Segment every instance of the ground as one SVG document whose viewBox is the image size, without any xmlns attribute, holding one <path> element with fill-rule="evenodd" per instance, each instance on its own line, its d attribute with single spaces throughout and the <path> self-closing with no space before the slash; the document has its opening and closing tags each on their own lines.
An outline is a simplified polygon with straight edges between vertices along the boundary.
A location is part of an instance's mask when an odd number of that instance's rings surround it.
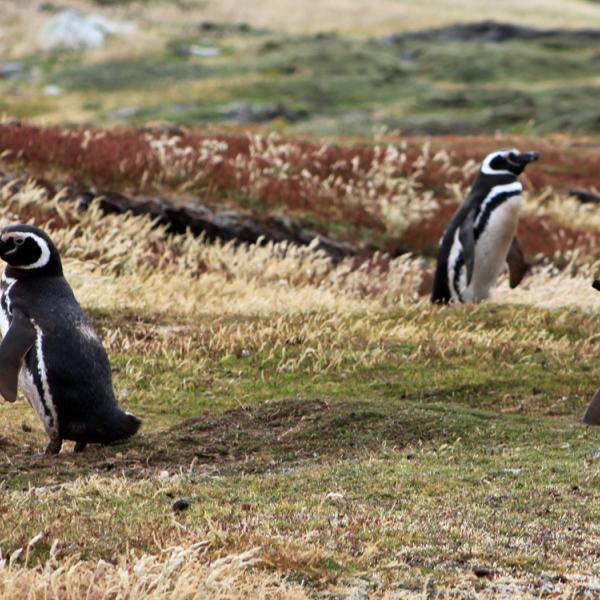
<svg viewBox="0 0 600 600">
<path fill-rule="evenodd" d="M 115 36 L 99 51 L 45 55 L 35 50 L 37 31 L 56 9 L 51 3 L 8 2 L 1 25 L 0 62 L 21 61 L 22 74 L 0 82 L 0 224 L 32 221 L 49 232 L 60 250 L 67 277 L 109 352 L 120 405 L 144 420 L 140 433 L 125 443 L 73 453 L 69 443 L 56 458 L 40 455 L 47 441 L 38 419 L 23 398 L 0 407 L 0 596 L 10 598 L 469 598 L 594 597 L 600 594 L 600 429 L 582 425 L 581 418 L 600 381 L 598 362 L 600 295 L 590 286 L 599 268 L 598 174 L 597 41 L 561 30 L 550 40 L 495 43 L 404 40 L 382 45 L 380 37 L 472 20 L 492 19 L 543 28 L 588 28 L 600 14 L 600 3 L 590 1 L 477 3 L 384 1 L 374 10 L 363 0 L 308 2 L 134 2 L 68 0 L 60 4 L 140 23 L 140 30 L 131 40 Z M 490 301 L 474 306 L 433 306 L 427 301 L 439 238 L 487 152 L 507 145 L 542 153 L 524 175 L 525 199 L 518 233 L 531 269 L 519 288 L 510 291 L 504 274 Z M 314 248 L 264 240 L 251 245 L 171 233 L 147 217 L 104 213 L 103 195 L 279 218 L 347 245 L 353 254 L 340 260 Z M 223 115 L 235 102 L 259 111 L 278 102 L 288 111 L 264 123 L 240 124 Z M 186 54 L 190 44 L 217 47 L 220 56 L 204 59 Z"/>
<path fill-rule="evenodd" d="M 92 588 L 92 597 L 111 595 L 250 597 L 406 597 L 567 595 L 597 594 L 599 431 L 581 424 L 581 416 L 600 379 L 595 353 L 598 341 L 597 294 L 590 284 L 595 270 L 594 245 L 589 254 L 557 249 L 552 260 L 526 251 L 535 264 L 520 289 L 510 290 L 504 278 L 492 301 L 478 306 L 433 307 L 419 292 L 433 260 L 424 255 L 382 260 L 366 255 L 336 263 L 320 252 L 278 244 L 250 246 L 206 242 L 190 235 L 167 236 L 146 217 L 104 215 L 95 207 L 83 212 L 33 184 L 3 186 L 2 221 L 33 220 L 50 231 L 64 257 L 66 274 L 109 350 L 119 402 L 145 421 L 140 434 L 126 443 L 72 454 L 68 445 L 59 457 L 40 456 L 46 439 L 32 410 L 23 401 L 3 406 L 0 547 L 7 562 L 0 572 L 0 588 L 6 596 L 51 593 L 67 598 Z M 531 190 L 525 213 L 565 223 L 586 236 L 598 231 L 588 207 Z M 25 164 L 7 161 L 6 169 L 25 169 Z"/>
</svg>

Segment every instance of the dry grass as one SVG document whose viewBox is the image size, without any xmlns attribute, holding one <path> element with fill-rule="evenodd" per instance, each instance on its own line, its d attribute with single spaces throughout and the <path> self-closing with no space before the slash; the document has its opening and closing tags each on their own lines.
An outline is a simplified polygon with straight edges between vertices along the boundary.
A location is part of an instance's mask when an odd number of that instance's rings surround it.
<svg viewBox="0 0 600 600">
<path fill-rule="evenodd" d="M 324 2 L 295 4 L 287 0 L 254 0 L 241 6 L 233 0 L 188 1 L 183 4 L 160 2 L 133 3 L 101 9 L 94 3 L 81 0 L 68 0 L 60 6 L 102 13 L 117 18 L 134 20 L 140 24 L 140 32 L 126 41 L 130 52 L 135 53 L 155 49 L 157 39 L 165 39 L 167 35 L 180 32 L 183 25 L 196 22 L 209 21 L 232 23 L 247 23 L 258 28 L 273 29 L 291 33 L 314 33 L 331 30 L 355 34 L 381 34 L 439 26 L 473 18 L 509 21 L 541 27 L 586 27 L 600 17 L 600 8 L 594 3 L 581 0 L 572 0 L 547 2 L 537 0 L 525 6 L 515 0 L 508 0 L 503 4 L 483 4 L 474 0 L 463 0 L 457 3 L 450 0 L 439 0 L 417 3 L 406 0 L 380 0 L 375 11 L 365 0 L 328 0 Z M 36 10 L 37 3 L 32 0 L 19 3 L 9 0 L 4 4 L 3 37 L 4 52 L 9 56 L 19 56 L 30 51 L 35 45 L 36 35 L 47 15 Z M 116 38 L 108 49 L 93 53 L 97 57 L 110 57 L 122 43 Z"/>
<path fill-rule="evenodd" d="M 510 138 L 443 138 L 432 141 L 419 138 L 394 139 L 376 146 L 342 146 L 287 140 L 277 135 L 209 135 L 192 131 L 170 134 L 158 129 L 137 131 L 45 128 L 7 123 L 0 127 L 0 146 L 5 170 L 18 169 L 43 180 L 65 179 L 95 189 L 134 194 L 160 194 L 168 199 L 205 202 L 260 215 L 284 215 L 309 224 L 309 228 L 364 248 L 379 248 L 394 255 L 409 252 L 433 256 L 448 220 L 467 192 L 482 156 L 492 149 L 507 145 L 540 150 L 544 158 L 522 177 L 529 194 L 518 234 L 527 255 L 533 260 L 539 254 L 564 267 L 576 251 L 588 261 L 598 259 L 600 238 L 594 205 L 585 206 L 564 197 L 569 188 L 596 189 L 595 165 L 600 158 L 596 145 L 585 140 Z"/>
<path fill-rule="evenodd" d="M 407 255 L 334 263 L 313 248 L 274 244 L 257 245 L 209 244 L 190 235 L 168 236 L 145 217 L 102 215 L 96 206 L 83 213 L 32 183 L 18 189 L 8 184 L 0 193 L 0 222 L 32 221 L 48 230 L 59 245 L 75 294 L 90 312 L 110 352 L 120 401 L 145 418 L 142 434 L 124 446 L 91 449 L 82 455 L 63 454 L 53 461 L 34 456 L 44 437 L 24 403 L 4 407 L 0 436 L 0 549 L 0 595 L 19 598 L 169 598 L 302 598 L 330 594 L 332 598 L 513 597 L 593 597 L 597 592 L 598 435 L 576 423 L 600 375 L 596 366 L 598 294 L 589 286 L 599 266 L 589 252 L 540 260 L 521 287 L 510 291 L 503 280 L 492 302 L 476 306 L 433 307 L 418 292 L 431 266 L 423 258 Z M 583 208 L 532 188 L 525 216 L 595 233 L 599 224 Z M 260 146 L 269 161 L 251 170 L 271 182 L 283 150 Z M 389 175 L 385 159 L 360 169 L 365 178 Z M 175 512 L 171 504 L 180 497 L 191 500 L 188 511 Z M 414 188 L 411 201 L 418 203 L 422 195 Z M 416 170 L 412 166 L 403 172 L 408 181 Z M 250 153 L 243 160 L 261 162 Z"/>
<path fill-rule="evenodd" d="M 170 547 L 155 555 L 136 555 L 132 553 L 118 557 L 115 564 L 101 560 L 96 562 L 79 560 L 73 556 L 62 558 L 59 540 L 53 542 L 49 560 L 43 565 L 27 568 L 27 556 L 39 541 L 34 537 L 27 546 L 14 552 L 0 563 L 0 594 L 5 598 L 23 599 L 54 598 L 58 599 L 87 598 L 91 600 L 111 598 L 147 598 L 153 600 L 173 598 L 201 599 L 209 596 L 221 600 L 233 600 L 250 597 L 260 599 L 288 599 L 299 600 L 307 597 L 301 588 L 286 583 L 276 576 L 254 571 L 251 566 L 261 561 L 260 549 L 256 548 L 237 555 L 231 555 L 209 562 L 203 557 L 208 542 L 199 542 L 187 547 Z M 24 555 L 25 566 L 17 566 Z"/>
</svg>

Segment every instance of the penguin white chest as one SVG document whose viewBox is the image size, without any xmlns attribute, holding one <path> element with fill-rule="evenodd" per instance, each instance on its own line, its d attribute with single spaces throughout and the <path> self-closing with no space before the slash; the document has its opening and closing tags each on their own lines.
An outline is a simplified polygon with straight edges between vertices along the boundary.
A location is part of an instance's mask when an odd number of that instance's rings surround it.
<svg viewBox="0 0 600 600">
<path fill-rule="evenodd" d="M 34 324 L 36 331 L 36 342 L 29 352 L 34 353 L 38 383 L 33 373 L 24 363 L 19 372 L 18 385 L 31 405 L 39 416 L 48 435 L 52 438 L 58 436 L 58 417 L 49 386 L 43 354 L 43 335 L 41 329 Z M 4 338 L 10 326 L 10 316 L 11 312 L 10 291 L 16 280 L 7 279 L 3 276 L 0 286 L 0 330 Z"/>
<path fill-rule="evenodd" d="M 464 292 L 464 300 L 468 302 L 478 302 L 488 297 L 491 288 L 495 283 L 504 268 L 509 249 L 516 232 L 520 207 L 522 203 L 522 195 L 514 195 L 498 206 L 489 215 L 487 221 L 475 244 L 473 276 L 469 285 Z"/>
</svg>

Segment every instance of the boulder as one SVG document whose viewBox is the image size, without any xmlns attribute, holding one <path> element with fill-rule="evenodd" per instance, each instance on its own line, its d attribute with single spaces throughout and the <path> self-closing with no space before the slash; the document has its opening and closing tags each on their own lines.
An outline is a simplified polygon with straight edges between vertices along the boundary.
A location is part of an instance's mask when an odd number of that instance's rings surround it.
<svg viewBox="0 0 600 600">
<path fill-rule="evenodd" d="M 104 44 L 108 35 L 117 34 L 129 34 L 136 31 L 136 24 L 129 22 L 113 22 L 100 15 L 93 14 L 85 15 L 74 9 L 68 9 L 51 18 L 44 26 L 39 34 L 38 41 L 40 48 L 45 51 L 62 50 L 69 50 L 74 51 L 101 48 Z"/>
</svg>

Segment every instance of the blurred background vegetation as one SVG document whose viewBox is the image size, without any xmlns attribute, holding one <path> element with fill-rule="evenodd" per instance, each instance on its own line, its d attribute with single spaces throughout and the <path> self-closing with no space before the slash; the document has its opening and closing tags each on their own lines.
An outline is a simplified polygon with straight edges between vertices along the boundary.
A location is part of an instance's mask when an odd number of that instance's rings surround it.
<svg viewBox="0 0 600 600">
<path fill-rule="evenodd" d="M 127 1 L 121 0 L 59 0 L 55 2 L 3 0 L 3 18 L 0 27 L 0 114 L 47 124 L 100 126 L 132 123 L 217 124 L 221 127 L 250 126 L 324 136 L 370 136 L 383 132 L 426 134 L 459 134 L 488 133 L 533 134 L 555 132 L 590 134 L 600 131 L 600 106 L 597 101 L 600 78 L 600 3 L 589 0 L 563 0 L 559 2 L 489 2 L 441 0 L 415 3 L 404 0 L 296 0 L 236 2 L 232 0 Z M 86 38 L 90 25 L 98 35 Z"/>
</svg>

